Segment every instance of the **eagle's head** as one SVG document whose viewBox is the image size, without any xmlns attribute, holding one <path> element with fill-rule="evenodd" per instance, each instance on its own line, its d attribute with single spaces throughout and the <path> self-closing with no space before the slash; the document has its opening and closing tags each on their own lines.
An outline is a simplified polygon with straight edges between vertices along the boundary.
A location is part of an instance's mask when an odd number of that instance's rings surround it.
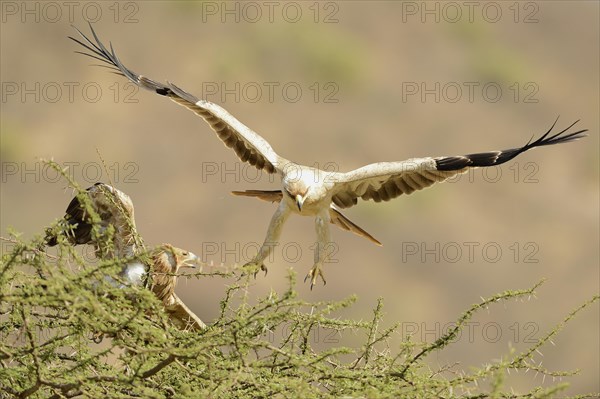
<svg viewBox="0 0 600 399">
<path fill-rule="evenodd" d="M 153 273 L 152 280 L 152 289 L 159 298 L 164 301 L 169 299 L 173 294 L 176 283 L 176 275 L 181 267 L 195 267 L 198 261 L 198 257 L 191 252 L 174 247 L 169 244 L 163 244 L 154 250 L 152 257 L 152 269 Z"/>
<path fill-rule="evenodd" d="M 319 170 L 314 168 L 304 167 L 293 164 L 294 168 L 290 167 L 289 166 L 282 182 L 284 188 L 283 193 L 294 202 L 300 212 L 305 204 L 319 201 L 321 199 L 319 187 L 323 184 L 322 177 Z"/>
<path fill-rule="evenodd" d="M 307 186 L 304 182 L 300 180 L 296 180 L 284 185 L 284 194 L 294 201 L 297 207 L 300 212 L 302 211 L 302 207 L 307 197 L 310 186 Z"/>
</svg>

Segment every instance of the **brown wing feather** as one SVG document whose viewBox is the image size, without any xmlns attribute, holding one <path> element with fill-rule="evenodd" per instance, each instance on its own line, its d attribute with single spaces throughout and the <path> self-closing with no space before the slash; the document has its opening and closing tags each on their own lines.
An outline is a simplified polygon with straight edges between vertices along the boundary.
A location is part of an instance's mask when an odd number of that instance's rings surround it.
<svg viewBox="0 0 600 399">
<path fill-rule="evenodd" d="M 84 201 L 80 196 L 76 196 L 70 201 L 61 224 L 67 239 L 72 245 L 91 244 L 96 246 L 97 254 L 101 259 L 119 257 L 132 256 L 136 251 L 137 247 L 133 204 L 129 196 L 112 186 L 102 183 L 97 183 L 85 190 L 88 199 Z M 106 249 L 103 244 L 107 244 L 102 240 L 92 236 L 92 212 L 99 216 L 99 234 L 104 233 L 109 226 L 113 226 L 115 231 L 111 242 Z M 58 242 L 58 233 L 49 229 L 46 235 L 47 246 L 55 246 Z M 89 210 L 87 205 L 92 206 Z"/>
<path fill-rule="evenodd" d="M 388 201 L 403 194 L 410 194 L 416 191 L 421 190 L 430 186 L 437 182 L 441 182 L 458 173 L 464 173 L 464 171 L 451 172 L 429 171 L 427 175 L 421 171 L 408 174 L 403 174 L 395 176 L 391 176 L 383 183 L 378 187 L 371 186 L 365 190 L 364 194 L 359 197 L 364 200 L 372 200 L 376 202 Z"/>
</svg>

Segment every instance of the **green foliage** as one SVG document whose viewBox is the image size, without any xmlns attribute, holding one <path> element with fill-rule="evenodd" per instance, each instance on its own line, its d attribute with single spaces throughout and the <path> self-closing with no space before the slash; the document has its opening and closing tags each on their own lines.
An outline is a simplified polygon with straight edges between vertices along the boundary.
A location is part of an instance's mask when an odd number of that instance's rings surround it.
<svg viewBox="0 0 600 399">
<path fill-rule="evenodd" d="M 212 397 L 217 398 L 336 398 L 340 397 L 399 398 L 552 398 L 567 387 L 565 383 L 535 387 L 523 394 L 512 393 L 505 385 L 505 372 L 511 370 L 531 370 L 549 376 L 569 376 L 574 372 L 553 372 L 540 367 L 534 359 L 539 348 L 545 345 L 580 311 L 598 299 L 594 297 L 565 317 L 563 321 L 522 353 L 509 353 L 503 358 L 469 371 L 446 368 L 432 371 L 425 358 L 447 347 L 478 311 L 500 302 L 533 295 L 541 282 L 529 289 L 503 292 L 472 306 L 457 319 L 455 327 L 432 343 L 413 342 L 409 337 L 397 348 L 391 348 L 389 342 L 398 326 L 381 330 L 383 300 L 378 301 L 371 321 L 344 320 L 337 316 L 338 310 L 352 306 L 355 297 L 336 302 L 309 302 L 299 298 L 295 290 L 295 275 L 290 271 L 287 291 L 251 300 L 251 277 L 244 275 L 225 289 L 220 315 L 206 330 L 198 332 L 182 331 L 172 326 L 160 303 L 148 289 L 141 287 L 115 287 L 104 276 L 117 276 L 125 260 L 88 260 L 62 239 L 55 255 L 46 254 L 41 236 L 26 243 L 14 234 L 8 239 L 15 246 L 2 255 L 0 269 L 0 397 L 65 398 L 73 397 L 150 398 Z M 318 329 L 351 333 L 365 340 L 360 347 L 316 346 L 311 338 Z M 231 281 L 242 272 L 235 270 L 195 273 L 196 278 L 226 278 Z"/>
</svg>

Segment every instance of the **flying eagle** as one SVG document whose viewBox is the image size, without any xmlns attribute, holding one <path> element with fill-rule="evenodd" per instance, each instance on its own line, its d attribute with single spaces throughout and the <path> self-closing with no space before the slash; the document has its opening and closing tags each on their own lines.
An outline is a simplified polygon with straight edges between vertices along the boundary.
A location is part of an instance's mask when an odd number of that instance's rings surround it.
<svg viewBox="0 0 600 399">
<path fill-rule="evenodd" d="M 133 204 L 129 196 L 112 186 L 102 183 L 97 183 L 86 190 L 87 198 L 74 197 L 68 205 L 65 216 L 59 223 L 58 229 L 48 229 L 46 236 L 47 246 L 57 246 L 61 233 L 71 245 L 90 244 L 95 245 L 97 257 L 101 259 L 133 259 L 124 266 L 119 278 L 124 284 L 107 277 L 110 283 L 117 286 L 130 285 L 143 285 L 150 269 L 151 275 L 150 288 L 163 304 L 173 323 L 180 328 L 203 329 L 205 325 L 183 302 L 174 292 L 179 268 L 194 267 L 198 259 L 196 255 L 168 244 L 163 244 L 148 252 L 149 265 L 140 260 L 144 251 L 143 246 L 136 231 Z"/>
<path fill-rule="evenodd" d="M 398 162 L 378 162 L 344 173 L 336 173 L 295 163 L 277 154 L 266 140 L 235 118 L 219 105 L 197 98 L 170 82 L 161 83 L 136 73 L 124 66 L 110 44 L 110 50 L 104 46 L 90 24 L 93 41 L 76 28 L 84 41 L 69 37 L 90 52 L 77 52 L 100 61 L 138 86 L 164 96 L 196 113 L 206 121 L 226 146 L 233 149 L 241 161 L 246 162 L 260 170 L 281 176 L 282 190 L 272 191 L 253 190 L 233 193 L 280 203 L 270 222 L 265 240 L 257 255 L 246 266 L 266 271 L 264 263 L 280 237 L 283 225 L 292 213 L 315 218 L 318 244 L 314 264 L 305 279 L 310 279 L 312 289 L 318 277 L 323 278 L 322 267 L 327 260 L 327 246 L 330 242 L 329 222 L 362 236 L 377 244 L 382 244 L 340 213 L 338 208 L 347 208 L 357 204 L 358 200 L 388 201 L 403 194 L 409 194 L 465 172 L 470 168 L 495 166 L 506 162 L 532 148 L 568 142 L 581 138 L 587 130 L 568 132 L 578 121 L 557 133 L 551 133 L 556 123 L 538 139 L 516 148 L 457 156 L 414 158 Z"/>
</svg>

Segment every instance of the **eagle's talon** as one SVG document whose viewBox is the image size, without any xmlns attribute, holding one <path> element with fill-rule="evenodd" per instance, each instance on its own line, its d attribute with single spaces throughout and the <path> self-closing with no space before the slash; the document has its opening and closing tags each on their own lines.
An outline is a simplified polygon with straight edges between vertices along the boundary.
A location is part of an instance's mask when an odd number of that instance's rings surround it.
<svg viewBox="0 0 600 399">
<path fill-rule="evenodd" d="M 326 281 L 320 265 L 316 263 L 313 267 L 305 277 L 304 282 L 306 282 L 306 280 L 310 278 L 310 286 L 311 292 L 319 276 L 322 280 L 324 285 L 326 285 Z"/>
<path fill-rule="evenodd" d="M 264 271 L 266 277 L 268 270 L 267 268 L 262 261 L 258 262 L 254 261 L 252 261 L 245 264 L 244 264 L 242 268 L 246 270 L 243 273 L 243 275 L 252 274 L 255 279 L 256 277 L 259 272 L 260 271 Z"/>
</svg>

